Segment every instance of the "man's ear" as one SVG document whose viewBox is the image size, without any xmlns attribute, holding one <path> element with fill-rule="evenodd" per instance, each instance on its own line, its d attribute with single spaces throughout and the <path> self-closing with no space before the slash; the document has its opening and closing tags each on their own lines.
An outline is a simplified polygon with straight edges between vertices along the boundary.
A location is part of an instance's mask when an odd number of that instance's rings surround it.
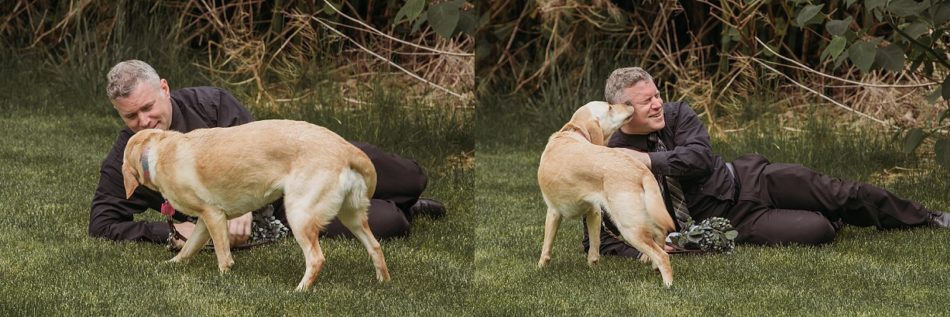
<svg viewBox="0 0 950 317">
<path fill-rule="evenodd" d="M 584 122 L 585 129 L 588 133 L 589 139 L 592 144 L 599 145 L 603 146 L 605 143 L 603 131 L 598 120 L 593 118 L 589 119 Z"/>
</svg>

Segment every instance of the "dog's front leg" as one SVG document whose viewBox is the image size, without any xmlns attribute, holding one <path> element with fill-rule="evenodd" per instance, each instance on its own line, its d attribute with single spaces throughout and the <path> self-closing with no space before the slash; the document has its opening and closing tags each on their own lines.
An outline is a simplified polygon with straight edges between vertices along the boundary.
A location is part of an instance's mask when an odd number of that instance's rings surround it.
<svg viewBox="0 0 950 317">
<path fill-rule="evenodd" d="M 203 219 L 199 218 L 190 236 L 187 240 L 182 248 L 177 255 L 167 262 L 181 262 L 186 261 L 192 257 L 195 254 L 206 244 L 210 237 L 208 233 L 207 228 Z"/>
<path fill-rule="evenodd" d="M 561 215 L 553 208 L 549 207 L 547 213 L 545 224 L 544 237 L 541 254 L 538 264 L 538 268 L 543 268 L 551 259 L 551 252 L 554 240 L 556 236 L 556 232 L 561 221 Z"/>
<path fill-rule="evenodd" d="M 600 255 L 601 231 L 602 215 L 599 208 L 595 207 L 590 210 L 586 216 L 586 225 L 589 238 L 588 261 L 588 266 L 594 266 L 599 259 Z"/>
<path fill-rule="evenodd" d="M 213 243 L 218 262 L 219 269 L 222 274 L 228 272 L 234 262 L 231 256 L 230 247 L 230 240 L 228 234 L 227 217 L 221 210 L 207 210 L 201 214 L 200 219 L 204 220 Z"/>
</svg>

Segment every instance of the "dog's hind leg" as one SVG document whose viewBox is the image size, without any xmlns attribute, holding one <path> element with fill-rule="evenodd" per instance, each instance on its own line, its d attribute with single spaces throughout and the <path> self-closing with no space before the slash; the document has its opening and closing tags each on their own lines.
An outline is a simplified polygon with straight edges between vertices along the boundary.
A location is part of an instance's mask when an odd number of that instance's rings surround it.
<svg viewBox="0 0 950 317">
<path fill-rule="evenodd" d="M 557 230 L 560 224 L 562 217 L 554 208 L 548 207 L 546 219 L 545 223 L 544 238 L 542 246 L 541 255 L 537 267 L 542 268 L 550 262 L 551 258 L 551 253 Z"/>
<path fill-rule="evenodd" d="M 600 255 L 601 230 L 602 216 L 600 209 L 600 206 L 593 206 L 587 214 L 586 217 L 586 228 L 588 233 L 589 239 L 588 238 L 589 244 L 588 255 L 587 257 L 589 266 L 594 266 L 599 259 Z"/>
<path fill-rule="evenodd" d="M 303 277 L 296 288 L 297 292 L 309 289 L 319 274 L 325 261 L 325 257 L 319 242 L 318 237 L 321 225 L 316 217 L 311 217 L 307 211 L 290 212 L 293 210 L 288 209 L 287 218 L 295 239 L 301 248 L 305 257 L 306 269 Z"/>
<path fill-rule="evenodd" d="M 621 230 L 624 239 L 649 258 L 655 267 L 659 269 L 663 280 L 664 286 L 668 288 L 672 286 L 673 275 L 669 255 L 663 249 L 662 245 L 657 244 L 649 230 L 642 228 L 637 228 L 632 230 Z"/>
<path fill-rule="evenodd" d="M 186 261 L 199 251 L 208 241 L 210 238 L 207 228 L 203 219 L 199 218 L 190 236 L 187 240 L 182 248 L 177 255 L 167 262 L 181 262 Z"/>
<path fill-rule="evenodd" d="M 332 191 L 333 186 L 331 186 L 326 175 L 317 175 L 311 178 L 291 180 L 289 184 L 285 185 L 285 210 L 288 223 L 305 257 L 306 267 L 305 273 L 297 287 L 296 291 L 302 291 L 310 288 L 318 276 L 325 261 L 325 257 L 318 239 L 320 230 L 339 212 L 344 197 Z"/>
<path fill-rule="evenodd" d="M 369 202 L 369 198 L 351 198 L 350 201 L 345 202 L 338 216 L 340 220 L 364 246 L 369 254 L 375 267 L 377 280 L 381 282 L 390 281 L 390 276 L 380 244 L 374 236 L 369 227 L 367 217 L 367 210 Z M 357 202 L 353 200 L 362 200 Z"/>
<path fill-rule="evenodd" d="M 653 232 L 652 225 L 644 203 L 640 195 L 615 195 L 608 208 L 611 218 L 624 240 L 642 253 L 641 260 L 644 254 L 661 273 L 664 285 L 668 288 L 672 285 L 673 274 L 668 254 L 663 249 L 663 244 L 658 244 Z"/>
</svg>

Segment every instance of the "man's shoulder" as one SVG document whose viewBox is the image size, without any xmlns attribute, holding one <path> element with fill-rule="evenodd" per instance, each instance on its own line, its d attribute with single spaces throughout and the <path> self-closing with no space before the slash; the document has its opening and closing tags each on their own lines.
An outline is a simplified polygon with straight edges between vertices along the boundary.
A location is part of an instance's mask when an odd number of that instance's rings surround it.
<svg viewBox="0 0 950 317">
<path fill-rule="evenodd" d="M 180 88 L 173 91 L 171 93 L 172 98 L 185 99 L 197 99 L 209 96 L 219 96 L 222 92 L 227 93 L 225 89 L 219 87 L 207 86 L 198 86 L 196 87 L 190 87 Z"/>
<path fill-rule="evenodd" d="M 230 96 L 230 92 L 223 88 L 208 86 L 200 86 L 198 87 L 189 87 L 177 89 L 170 94 L 172 98 L 178 106 L 207 114 L 211 114 L 216 113 L 218 108 L 223 105 L 228 106 L 228 102 L 222 102 L 223 96 Z"/>
<path fill-rule="evenodd" d="M 667 102 L 663 104 L 664 110 L 674 110 L 687 109 L 691 109 L 690 104 L 686 101 L 670 101 L 672 102 Z"/>
<path fill-rule="evenodd" d="M 680 119 L 686 119 L 691 116 L 693 117 L 697 116 L 696 112 L 692 108 L 688 102 L 684 101 L 675 101 L 669 102 L 663 104 L 664 111 L 667 115 L 667 121 L 671 120 Z"/>
</svg>

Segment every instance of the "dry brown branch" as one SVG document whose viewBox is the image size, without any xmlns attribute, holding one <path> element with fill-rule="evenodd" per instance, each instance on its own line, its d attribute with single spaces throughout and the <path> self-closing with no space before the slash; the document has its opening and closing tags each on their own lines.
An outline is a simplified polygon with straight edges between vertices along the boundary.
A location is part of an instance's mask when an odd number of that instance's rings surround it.
<svg viewBox="0 0 950 317">
<path fill-rule="evenodd" d="M 940 83 L 932 82 L 921 84 L 900 85 L 890 84 L 879 84 L 867 83 L 850 80 L 832 75 L 817 71 L 802 64 L 794 60 L 776 52 L 758 38 L 754 39 L 763 47 L 772 54 L 795 65 L 796 68 L 810 72 L 826 78 L 832 79 L 852 84 L 858 86 L 884 88 L 908 88 L 927 87 L 937 85 Z"/>
<path fill-rule="evenodd" d="M 738 59 L 748 59 L 755 62 L 776 74 L 780 75 L 788 80 L 797 86 L 826 100 L 837 106 L 863 117 L 889 127 L 893 127 L 893 125 L 888 123 L 885 121 L 856 110 L 833 99 L 807 86 L 796 81 L 782 72 L 770 66 L 766 63 L 755 57 L 734 57 Z"/>
<path fill-rule="evenodd" d="M 314 20 L 333 32 L 349 41 L 364 51 L 381 60 L 385 61 L 394 67 L 404 72 L 412 77 L 458 98 L 463 98 L 463 95 L 450 90 L 435 83 L 431 82 L 395 63 L 362 45 L 356 41 L 337 30 L 319 18 L 315 17 L 310 17 Z"/>
<path fill-rule="evenodd" d="M 326 0 L 322 1 L 341 16 L 359 24 L 365 28 L 359 28 L 357 29 L 373 33 L 398 42 L 407 45 L 440 54 L 469 57 L 474 57 L 474 53 L 443 51 L 409 42 L 396 38 L 388 34 L 382 32 L 365 23 L 362 21 L 349 16 L 342 12 Z"/>
</svg>

